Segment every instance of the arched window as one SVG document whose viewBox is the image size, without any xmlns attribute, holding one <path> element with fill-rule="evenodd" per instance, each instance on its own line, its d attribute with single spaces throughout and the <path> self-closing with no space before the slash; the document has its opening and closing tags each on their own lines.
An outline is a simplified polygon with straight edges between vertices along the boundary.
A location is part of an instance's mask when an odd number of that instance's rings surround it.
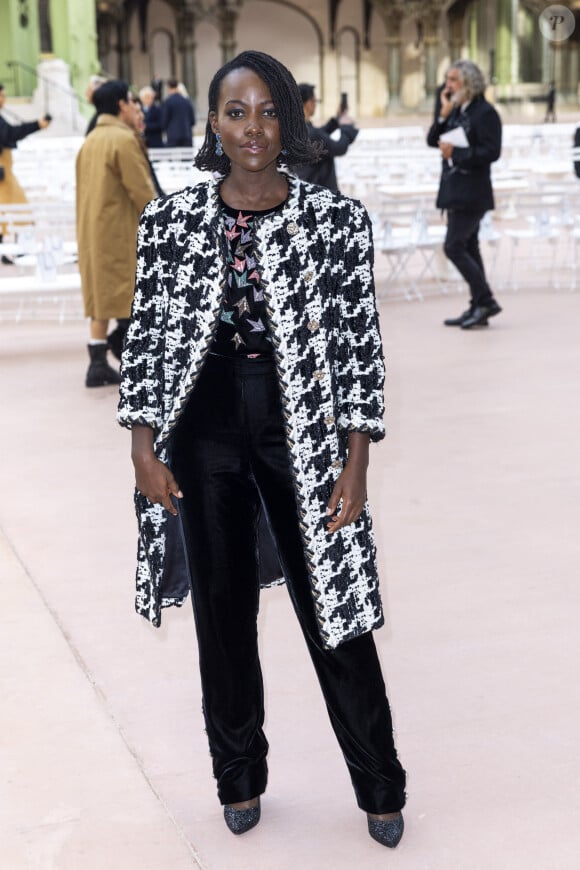
<svg viewBox="0 0 580 870">
<path fill-rule="evenodd" d="M 150 74 L 151 78 L 156 77 L 165 81 L 175 75 L 175 65 L 174 42 L 173 35 L 168 30 L 162 29 L 158 29 L 153 32 L 151 36 L 150 59 Z"/>
<path fill-rule="evenodd" d="M 350 113 L 354 116 L 358 115 L 359 92 L 359 35 L 353 28 L 343 27 L 337 35 L 337 48 L 339 92 L 348 94 L 348 106 Z"/>
</svg>

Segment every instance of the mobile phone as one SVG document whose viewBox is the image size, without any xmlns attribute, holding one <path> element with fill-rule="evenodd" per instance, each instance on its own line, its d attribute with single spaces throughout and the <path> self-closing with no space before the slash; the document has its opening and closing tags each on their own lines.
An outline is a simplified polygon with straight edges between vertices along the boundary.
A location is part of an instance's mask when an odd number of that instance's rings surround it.
<svg viewBox="0 0 580 870">
<path fill-rule="evenodd" d="M 453 93 L 451 90 L 447 90 L 444 95 L 446 99 L 451 100 Z"/>
<path fill-rule="evenodd" d="M 342 92 L 341 95 L 340 108 L 340 112 L 341 114 L 347 111 L 348 109 L 348 96 L 346 92 Z"/>
<path fill-rule="evenodd" d="M 52 120 L 52 116 L 48 113 L 47 112 L 44 116 L 44 120 L 48 122 L 51 122 Z"/>
</svg>

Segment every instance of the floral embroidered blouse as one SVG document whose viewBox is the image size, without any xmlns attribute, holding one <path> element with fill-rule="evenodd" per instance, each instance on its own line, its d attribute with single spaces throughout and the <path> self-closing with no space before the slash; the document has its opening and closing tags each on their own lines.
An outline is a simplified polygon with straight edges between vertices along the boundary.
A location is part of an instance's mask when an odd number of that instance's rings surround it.
<svg viewBox="0 0 580 870">
<path fill-rule="evenodd" d="M 283 203 L 273 209 L 248 211 L 231 208 L 220 199 L 220 208 L 223 216 L 225 231 L 228 242 L 227 279 L 218 326 L 211 351 L 224 356 L 272 355 L 273 351 L 266 318 L 266 308 L 254 246 L 254 223 L 256 218 L 268 215 L 282 207 Z"/>
</svg>

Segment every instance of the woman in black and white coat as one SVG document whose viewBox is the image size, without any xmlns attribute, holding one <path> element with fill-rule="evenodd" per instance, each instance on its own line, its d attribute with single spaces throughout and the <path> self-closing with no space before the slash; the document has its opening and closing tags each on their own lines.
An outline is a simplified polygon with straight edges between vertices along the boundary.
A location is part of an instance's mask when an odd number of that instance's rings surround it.
<svg viewBox="0 0 580 870">
<path fill-rule="evenodd" d="M 361 204 L 280 172 L 278 163 L 301 164 L 318 156 L 308 137 L 299 90 L 287 69 L 268 55 L 251 51 L 240 55 L 217 72 L 209 91 L 210 110 L 205 141 L 195 161 L 199 168 L 220 173 L 218 178 L 148 204 L 140 222 L 135 299 L 123 355 L 119 422 L 131 428 L 139 534 L 137 610 L 158 626 L 162 606 L 180 605 L 191 587 L 198 643 L 205 720 L 218 790 L 227 825 L 236 834 L 256 825 L 267 777 L 262 680 L 257 645 L 258 587 L 269 579 L 259 552 L 258 527 L 264 515 L 325 697 L 331 722 L 348 765 L 359 806 L 368 814 L 369 833 L 382 844 L 395 847 L 402 835 L 405 776 L 394 747 L 391 716 L 371 630 L 383 624 L 366 482 L 369 442 L 383 438 L 383 361 L 374 295 L 372 238 L 368 217 Z"/>
</svg>

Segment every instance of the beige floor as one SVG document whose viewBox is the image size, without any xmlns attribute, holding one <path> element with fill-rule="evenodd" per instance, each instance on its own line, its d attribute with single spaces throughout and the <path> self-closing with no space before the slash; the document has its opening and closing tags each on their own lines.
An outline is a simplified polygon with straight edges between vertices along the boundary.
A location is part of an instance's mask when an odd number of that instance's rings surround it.
<svg viewBox="0 0 580 870">
<path fill-rule="evenodd" d="M 0 325 L 0 592 L 2 608 L 0 639 L 0 866 L 6 870 L 147 870 L 337 870 L 388 867 L 409 870 L 576 870 L 580 865 L 580 773 L 579 602 L 580 294 L 536 292 L 502 297 L 505 311 L 488 330 L 472 333 L 442 328 L 441 319 L 464 308 L 464 298 L 434 298 L 422 303 L 390 302 L 383 306 L 382 319 L 388 365 L 389 438 L 373 450 L 371 492 L 379 541 L 388 626 L 377 635 L 395 716 L 398 745 L 409 774 L 406 836 L 394 853 L 370 841 L 328 726 L 316 684 L 283 589 L 264 593 L 261 620 L 271 775 L 260 826 L 242 838 L 234 838 L 225 828 L 215 796 L 202 722 L 190 607 L 167 613 L 158 632 L 133 614 L 134 527 L 128 435 L 114 424 L 115 389 L 85 390 L 83 381 L 86 359 L 84 323 Z"/>
</svg>

